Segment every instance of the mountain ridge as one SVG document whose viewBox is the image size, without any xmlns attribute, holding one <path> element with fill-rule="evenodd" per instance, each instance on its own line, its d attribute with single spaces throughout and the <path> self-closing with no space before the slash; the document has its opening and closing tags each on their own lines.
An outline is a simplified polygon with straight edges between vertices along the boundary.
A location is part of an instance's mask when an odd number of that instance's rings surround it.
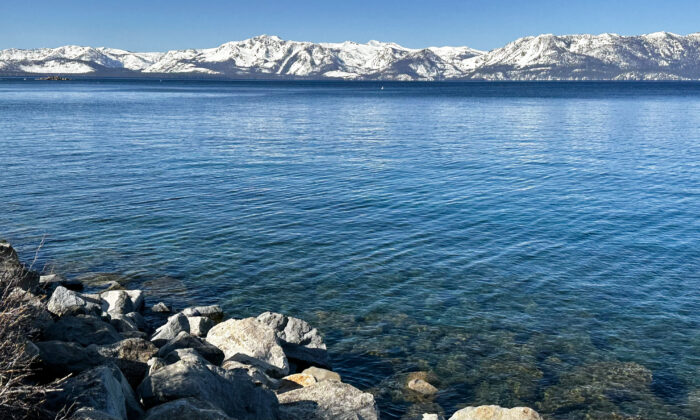
<svg viewBox="0 0 700 420">
<path fill-rule="evenodd" d="M 78 46 L 71 45 L 54 48 L 0 50 L 0 76 L 78 75 L 89 76 L 215 78 L 222 79 L 312 79 L 425 81 L 444 80 L 700 80 L 700 32 L 682 36 L 664 31 L 635 36 L 624 36 L 608 33 L 597 35 L 584 34 L 560 35 L 544 34 L 520 38 L 502 47 L 485 52 L 467 47 L 430 47 L 419 49 L 406 48 L 395 43 L 372 41 L 363 44 L 350 41 L 339 43 L 318 43 L 285 40 L 273 35 L 262 35 L 239 41 L 231 41 L 212 48 L 176 50 L 161 52 L 133 52 L 115 48 Z"/>
</svg>

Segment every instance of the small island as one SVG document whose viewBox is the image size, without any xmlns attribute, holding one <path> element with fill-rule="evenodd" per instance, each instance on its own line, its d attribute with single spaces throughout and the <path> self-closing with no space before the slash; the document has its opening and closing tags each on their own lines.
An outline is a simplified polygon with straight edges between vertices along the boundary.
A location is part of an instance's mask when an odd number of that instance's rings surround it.
<svg viewBox="0 0 700 420">
<path fill-rule="evenodd" d="M 44 81 L 67 81 L 72 80 L 66 77 L 58 76 L 45 76 L 47 77 L 43 77 L 35 79 L 35 80 Z"/>
</svg>

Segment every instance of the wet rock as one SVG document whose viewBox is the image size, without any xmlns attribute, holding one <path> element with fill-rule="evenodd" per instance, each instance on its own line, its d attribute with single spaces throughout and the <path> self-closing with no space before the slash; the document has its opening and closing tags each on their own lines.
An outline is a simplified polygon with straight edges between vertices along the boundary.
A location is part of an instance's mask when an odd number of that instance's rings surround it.
<svg viewBox="0 0 700 420">
<path fill-rule="evenodd" d="M 159 357 L 165 357 L 171 352 L 177 349 L 190 348 L 196 351 L 209 362 L 215 365 L 220 365 L 224 359 L 224 353 L 219 348 L 192 335 L 186 332 L 182 331 L 173 339 L 167 342 L 158 352 Z"/>
<path fill-rule="evenodd" d="M 235 420 L 228 416 L 222 411 L 211 403 L 193 398 L 185 398 L 176 400 L 151 408 L 146 414 L 144 420 L 161 420 L 165 419 L 170 420 Z"/>
<path fill-rule="evenodd" d="M 278 418 L 278 405 L 275 395 L 264 387 L 258 386 L 251 382 L 246 374 L 234 371 L 230 371 L 205 363 L 181 360 L 173 364 L 163 367 L 145 378 L 138 388 L 138 392 L 145 405 L 149 407 L 175 400 L 190 397 L 209 402 L 213 404 L 228 415 L 239 420 L 274 420 Z"/>
<path fill-rule="evenodd" d="M 188 307 L 181 312 L 186 316 L 191 317 L 201 316 L 206 317 L 217 323 L 222 321 L 224 317 L 224 313 L 221 307 L 217 305 L 212 305 L 208 306 L 202 306 Z"/>
<path fill-rule="evenodd" d="M 58 316 L 82 314 L 92 314 L 99 315 L 101 312 L 101 300 L 70 290 L 62 286 L 58 286 L 52 294 L 47 306 L 48 311 Z"/>
<path fill-rule="evenodd" d="M 352 419 L 379 420 L 379 412 L 373 396 L 368 393 L 363 392 L 347 384 L 333 381 L 324 381 L 310 386 L 279 394 L 280 410 L 281 418 L 285 420 L 348 420 Z"/>
<path fill-rule="evenodd" d="M 268 326 L 259 322 L 253 317 L 240 320 L 230 319 L 213 327 L 207 334 L 206 340 L 223 351 L 226 359 L 232 359 L 244 363 L 252 364 L 260 367 L 268 374 L 274 377 L 283 377 L 289 373 L 289 364 L 282 347 L 278 344 L 277 337 L 274 330 Z"/>
<path fill-rule="evenodd" d="M 189 332 L 189 324 L 186 316 L 181 313 L 169 316 L 166 323 L 157 329 L 151 339 L 157 346 L 161 346 L 173 339 L 181 332 Z"/>
<path fill-rule="evenodd" d="M 92 344 L 111 344 L 121 340 L 122 338 L 113 326 L 103 321 L 98 317 L 86 315 L 78 315 L 76 316 L 64 316 L 43 333 L 44 339 L 48 341 L 54 340 L 61 341 L 74 342 L 84 346 Z"/>
<path fill-rule="evenodd" d="M 494 405 L 486 405 L 488 406 L 471 407 L 467 407 L 455 412 L 449 420 L 542 420 L 542 417 L 535 411 L 526 407 L 505 408 Z"/>
<path fill-rule="evenodd" d="M 172 312 L 172 308 L 162 302 L 159 302 L 151 307 L 151 311 L 158 313 L 168 313 Z"/>
<path fill-rule="evenodd" d="M 325 369 L 311 366 L 311 367 L 306 369 L 301 373 L 310 374 L 319 382 L 327 380 L 341 382 L 341 376 L 337 373 L 330 370 Z"/>
<path fill-rule="evenodd" d="M 52 291 L 59 286 L 62 286 L 70 290 L 76 291 L 80 291 L 83 289 L 83 285 L 80 281 L 76 280 L 70 280 L 63 277 L 57 274 L 47 274 L 39 277 L 39 283 L 40 287 L 46 290 Z"/>
<path fill-rule="evenodd" d="M 307 322 L 300 319 L 273 312 L 266 312 L 255 318 L 260 322 L 265 324 L 273 328 L 288 358 L 298 364 L 302 364 L 317 366 L 326 368 L 330 368 L 330 364 L 325 343 L 317 329 L 310 326 Z"/>
<path fill-rule="evenodd" d="M 66 405 L 74 404 L 74 409 L 84 412 L 80 418 L 114 418 L 122 420 L 139 418 L 143 413 L 128 383 L 117 367 L 113 365 L 104 365 L 83 372 L 75 377 L 70 378 L 61 384 L 61 391 L 53 394 L 48 398 L 49 407 L 59 409 Z M 91 417 L 86 416 L 91 413 Z"/>
</svg>

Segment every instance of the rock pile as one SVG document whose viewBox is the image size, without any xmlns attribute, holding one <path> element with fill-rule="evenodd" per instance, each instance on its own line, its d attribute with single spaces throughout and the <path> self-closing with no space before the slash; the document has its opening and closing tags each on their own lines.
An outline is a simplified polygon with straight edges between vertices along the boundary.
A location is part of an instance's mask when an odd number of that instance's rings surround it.
<svg viewBox="0 0 700 420">
<path fill-rule="evenodd" d="M 69 407 L 68 418 L 74 420 L 178 420 L 183 419 L 218 420 L 378 420 L 379 413 L 374 396 L 343 382 L 340 375 L 332 371 L 325 343 L 320 332 L 301 319 L 271 312 L 245 319 L 225 319 L 222 309 L 217 306 L 188 307 L 178 312 L 160 302 L 146 309 L 144 292 L 137 290 L 108 290 L 96 293 L 81 293 L 82 287 L 57 275 L 37 276 L 21 266 L 14 251 L 9 245 L 0 243 L 0 270 L 17 269 L 23 274 L 20 292 L 25 300 L 42 309 L 36 323 L 37 334 L 25 348 L 35 353 L 40 375 L 47 381 L 68 376 L 46 400 L 47 408 L 58 411 Z M 453 420 L 477 419 L 530 420 L 541 419 L 534 411 L 526 408 L 506 409 L 490 406 L 464 409 L 454 414 Z M 430 396 L 440 391 L 421 377 L 409 377 L 408 387 L 414 392 Z M 423 418 L 442 418 L 434 414 L 425 414 Z"/>
</svg>

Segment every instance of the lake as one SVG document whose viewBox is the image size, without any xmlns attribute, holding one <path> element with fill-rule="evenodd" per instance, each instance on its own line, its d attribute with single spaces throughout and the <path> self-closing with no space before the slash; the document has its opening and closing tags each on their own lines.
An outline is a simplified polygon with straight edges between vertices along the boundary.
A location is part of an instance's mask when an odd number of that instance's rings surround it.
<svg viewBox="0 0 700 420">
<path fill-rule="evenodd" d="M 384 419 L 400 419 L 424 412 L 452 411 L 465 405 L 531 406 L 550 419 L 620 418 L 697 419 L 700 405 L 700 83 L 429 83 L 93 81 L 44 82 L 7 79 L 0 82 L 0 235 L 13 243 L 27 261 L 44 240 L 35 266 L 74 277 L 103 276 L 149 292 L 149 302 L 220 304 L 231 317 L 246 317 L 270 310 L 304 318 L 324 333 L 335 368 L 348 383 L 376 394 Z M 441 393 L 426 400 L 403 390 L 402 381 L 407 371 L 429 370 Z"/>
</svg>

